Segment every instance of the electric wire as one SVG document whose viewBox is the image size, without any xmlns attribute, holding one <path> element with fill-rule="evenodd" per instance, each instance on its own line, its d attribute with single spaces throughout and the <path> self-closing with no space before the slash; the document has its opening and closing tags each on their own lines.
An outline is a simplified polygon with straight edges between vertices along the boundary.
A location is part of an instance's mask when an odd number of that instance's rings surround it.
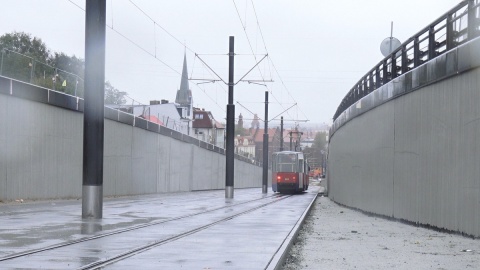
<svg viewBox="0 0 480 270">
<path fill-rule="evenodd" d="M 236 4 L 235 0 L 232 0 L 233 3 L 237 12 L 237 14 L 248 42 L 250 48 L 252 52 L 254 58 L 256 62 L 258 62 L 251 43 L 247 31 L 246 33 L 246 28 L 243 23 L 239 12 Z M 274 99 L 280 104 L 283 109 L 285 109 L 282 104 L 276 97 L 273 93 L 273 91 L 269 89 L 270 88 L 266 85 L 264 85 L 271 94 Z M 265 79 L 259 67 L 257 67 L 260 74 L 263 80 L 265 81 Z M 287 110 L 287 114 L 291 117 L 291 116 Z M 264 44 L 265 50 L 266 48 L 266 46 L 264 42 Z M 267 55 L 268 53 L 268 52 L 266 49 Z M 258 19 L 257 17 L 257 21 L 258 23 Z"/>
<path fill-rule="evenodd" d="M 252 7 L 254 11 L 255 16 L 257 23 L 257 25 L 261 35 L 263 44 L 264 44 L 265 51 L 268 53 L 268 51 L 261 27 L 259 22 L 258 17 L 253 0 L 251 0 Z M 297 103 L 297 102 L 293 97 L 285 84 L 276 67 L 273 61 L 270 56 L 270 60 L 274 69 L 282 84 L 291 98 Z M 304 115 L 307 119 L 309 119 L 308 118 L 305 113 L 301 110 L 300 106 L 297 105 L 297 107 Z"/>
<path fill-rule="evenodd" d="M 254 113 L 246 107 L 241 104 L 241 103 L 237 101 L 238 102 L 236 103 L 245 109 L 253 115 L 257 115 L 257 116 L 259 120 L 263 121 L 265 120 L 263 120 L 259 117 L 258 116 L 259 115 Z"/>
<path fill-rule="evenodd" d="M 160 59 L 137 43 L 109 25 L 107 23 L 106 26 L 107 27 L 123 38 L 142 51 L 154 58 L 161 63 L 176 73 L 180 75 L 181 75 L 181 73 L 162 60 Z M 216 106 L 220 108 L 223 112 L 226 112 L 224 108 L 217 103 L 210 95 L 208 95 L 206 91 L 197 85 L 195 84 L 209 99 L 213 101 Z M 85 12 L 85 9 L 80 6 L 71 0 L 66 0 L 69 2 Z M 156 24 L 157 25 L 163 30 L 169 34 L 173 38 L 181 43 L 178 39 L 171 34 L 162 27 L 160 25 Z M 150 17 L 142 10 L 131 1 L 129 2 L 131 2 L 148 17 L 153 21 L 157 23 Z M 185 48 L 193 52 L 195 52 L 189 48 L 186 45 Z"/>
<path fill-rule="evenodd" d="M 193 49 L 189 48 L 184 42 L 182 42 L 176 37 L 163 27 L 158 23 L 142 9 L 136 4 L 131 0 L 128 1 L 133 5 L 142 13 L 149 19 L 153 22 L 166 33 L 171 37 L 174 39 L 188 50 L 193 53 L 195 53 Z"/>
<path fill-rule="evenodd" d="M 180 44 L 185 47 L 185 49 L 196 55 L 198 54 L 192 49 L 185 44 L 185 42 L 182 43 L 179 39 L 172 34 L 158 23 L 149 15 L 141 8 L 131 0 L 128 1 L 136 8 L 145 16 L 154 23 L 154 27 L 157 26 L 160 28 L 166 33 Z M 227 90 L 223 87 L 222 87 L 225 93 L 226 91 Z M 209 73 L 212 75 L 214 75 L 210 73 L 212 72 Z"/>
</svg>

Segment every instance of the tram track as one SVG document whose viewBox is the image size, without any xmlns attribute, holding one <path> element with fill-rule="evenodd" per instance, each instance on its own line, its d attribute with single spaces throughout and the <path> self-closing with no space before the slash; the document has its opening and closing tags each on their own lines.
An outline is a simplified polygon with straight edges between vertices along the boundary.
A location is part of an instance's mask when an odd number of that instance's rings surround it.
<svg viewBox="0 0 480 270">
<path fill-rule="evenodd" d="M 196 228 L 173 236 L 168 238 L 153 242 L 143 246 L 141 246 L 118 255 L 99 261 L 93 263 L 76 269 L 78 270 L 89 270 L 100 269 L 114 263 L 149 250 L 156 247 L 172 242 L 204 230 L 221 223 L 232 219 L 249 213 L 278 202 L 287 198 L 291 197 L 293 195 L 279 195 L 279 199 L 269 202 L 263 204 L 239 213 L 221 219 L 216 221 Z"/>
<path fill-rule="evenodd" d="M 166 220 L 151 222 L 113 231 L 79 239 L 60 243 L 41 248 L 34 249 L 5 256 L 0 258 L 0 262 L 8 261 L 44 252 L 52 251 L 68 247 L 77 244 L 97 240 L 103 238 L 122 234 L 154 226 L 165 224 L 171 222 L 194 217 L 228 208 L 235 207 L 271 198 L 278 198 L 233 215 L 221 219 L 199 227 L 180 233 L 176 235 L 141 246 L 107 259 L 105 259 L 77 269 L 97 269 L 104 266 L 150 249 L 182 238 L 197 232 L 204 230 L 217 224 L 251 212 L 271 204 L 290 197 L 285 195 L 274 194 L 265 197 L 215 208 L 210 209 L 196 213 L 189 214 L 180 216 Z"/>
</svg>

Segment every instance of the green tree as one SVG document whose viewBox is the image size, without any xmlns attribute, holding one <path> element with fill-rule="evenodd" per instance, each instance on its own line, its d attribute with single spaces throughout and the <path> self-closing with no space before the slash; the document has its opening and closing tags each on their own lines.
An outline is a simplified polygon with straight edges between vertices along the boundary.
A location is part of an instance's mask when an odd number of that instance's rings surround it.
<svg viewBox="0 0 480 270">
<path fill-rule="evenodd" d="M 113 86 L 111 84 L 108 80 L 105 83 L 105 104 L 115 104 L 119 105 L 127 103 L 126 102 L 125 96 L 129 93 L 121 91 L 117 89 Z"/>
<path fill-rule="evenodd" d="M 320 150 L 324 150 L 326 149 L 327 141 L 327 133 L 325 132 L 317 132 L 314 139 L 314 142 L 312 147 Z"/>
<path fill-rule="evenodd" d="M 27 82 L 35 83 L 34 78 L 38 77 L 41 73 L 44 78 L 53 78 L 53 70 L 46 71 L 45 69 L 35 67 L 36 62 L 48 63 L 51 61 L 50 52 L 43 41 L 37 37 L 32 38 L 30 35 L 23 32 L 13 32 L 0 36 L 0 47 L 2 66 L 2 71 L 1 75 L 6 76 Z"/>
<path fill-rule="evenodd" d="M 0 36 L 0 50 L 5 49 L 15 52 L 23 54 L 36 59 L 37 61 L 46 62 L 50 61 L 50 52 L 43 41 L 39 38 L 35 37 L 32 38 L 31 35 L 23 32 L 15 32 L 9 33 Z"/>
</svg>

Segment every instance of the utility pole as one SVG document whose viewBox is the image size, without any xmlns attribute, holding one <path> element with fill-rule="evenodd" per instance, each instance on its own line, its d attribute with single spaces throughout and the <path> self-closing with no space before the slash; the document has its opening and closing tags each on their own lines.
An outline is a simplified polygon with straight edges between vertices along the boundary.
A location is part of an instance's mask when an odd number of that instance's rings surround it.
<svg viewBox="0 0 480 270">
<path fill-rule="evenodd" d="M 263 143 L 263 167 L 262 188 L 262 193 L 267 193 L 268 177 L 268 159 L 269 155 L 268 146 L 268 137 L 269 139 L 268 131 L 268 91 L 265 91 L 265 113 Z"/>
<path fill-rule="evenodd" d="M 234 36 L 229 36 L 229 76 L 228 83 L 223 80 L 199 55 L 195 54 L 199 59 L 218 79 L 189 79 L 192 80 L 201 80 L 210 82 L 221 81 L 227 85 L 229 90 L 228 93 L 227 116 L 225 147 L 226 161 L 225 186 L 225 198 L 233 198 L 234 194 L 234 157 L 235 149 L 234 145 L 235 121 L 235 105 L 233 104 L 234 94 L 234 86 L 245 78 L 256 66 L 268 56 L 267 54 L 249 70 L 241 79 L 234 83 Z"/>
<path fill-rule="evenodd" d="M 225 198 L 233 198 L 234 194 L 234 143 L 235 121 L 235 105 L 233 104 L 234 86 L 234 36 L 229 36 L 229 71 L 228 90 L 229 88 L 228 97 L 227 111 L 226 146 L 226 175 Z"/>
<path fill-rule="evenodd" d="M 104 136 L 104 95 L 105 73 L 105 33 L 106 11 L 106 0 L 91 0 L 86 1 L 85 46 L 85 68 L 84 121 L 83 144 L 83 176 L 82 199 L 82 218 L 87 219 L 101 219 L 103 206 L 103 170 Z M 57 72 L 55 69 L 55 77 Z"/>
<path fill-rule="evenodd" d="M 290 151 L 292 151 L 292 131 L 289 132 L 290 140 Z"/>
<path fill-rule="evenodd" d="M 283 145 L 284 141 L 283 134 L 283 116 L 281 117 L 280 132 L 280 151 L 283 151 Z"/>
<path fill-rule="evenodd" d="M 301 135 L 303 135 L 303 132 L 298 131 L 298 128 L 296 128 L 295 131 L 291 131 L 289 132 L 290 138 L 290 151 L 292 151 L 292 134 L 296 134 L 297 135 L 296 138 L 294 151 L 297 151 L 297 147 L 300 141 Z"/>
</svg>

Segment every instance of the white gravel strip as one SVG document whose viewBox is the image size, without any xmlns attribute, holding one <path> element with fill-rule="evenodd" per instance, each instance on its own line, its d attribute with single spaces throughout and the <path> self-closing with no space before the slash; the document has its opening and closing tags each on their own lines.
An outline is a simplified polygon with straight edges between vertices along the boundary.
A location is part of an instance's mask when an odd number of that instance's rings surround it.
<svg viewBox="0 0 480 270">
<path fill-rule="evenodd" d="M 474 239 L 455 234 L 441 232 L 369 215 L 347 208 L 338 205 L 326 197 L 319 196 L 316 201 L 295 243 L 290 251 L 283 269 L 401 269 L 480 269 L 480 239 Z"/>
</svg>

